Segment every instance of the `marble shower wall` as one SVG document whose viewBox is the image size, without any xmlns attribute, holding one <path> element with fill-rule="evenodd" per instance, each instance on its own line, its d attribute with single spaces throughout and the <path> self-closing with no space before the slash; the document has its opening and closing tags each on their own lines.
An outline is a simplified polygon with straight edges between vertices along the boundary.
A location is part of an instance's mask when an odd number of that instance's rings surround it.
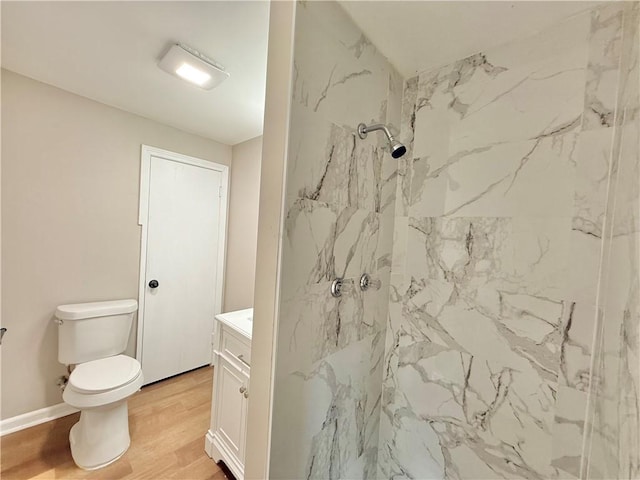
<svg viewBox="0 0 640 480">
<path fill-rule="evenodd" d="M 594 361 L 587 421 L 586 455 L 583 459 L 583 478 L 596 479 L 640 479 L 640 226 L 639 222 L 640 194 L 640 125 L 638 113 L 640 102 L 638 89 L 640 85 L 639 51 L 640 8 L 636 3 L 626 5 L 623 18 L 620 71 L 618 83 L 617 104 L 613 121 L 615 126 L 610 167 L 610 182 L 605 213 L 604 244 L 596 328 L 596 340 L 593 352 Z"/>
<path fill-rule="evenodd" d="M 358 123 L 389 123 L 397 134 L 399 130 L 403 80 L 335 2 L 299 2 L 296 9 L 293 85 L 286 181 L 285 228 L 283 241 L 270 468 L 270 479 L 357 479 L 374 478 L 377 466 L 378 438 L 382 384 L 382 362 L 388 305 L 397 169 L 382 135 L 372 134 L 364 141 L 356 133 Z M 364 293 L 354 286 L 362 272 L 372 275 L 374 287 Z M 329 285 L 337 277 L 346 279 L 342 298 L 332 298 Z"/>
<path fill-rule="evenodd" d="M 410 150 L 399 164 L 389 309 L 385 346 L 378 474 L 379 478 L 462 479 L 527 478 L 527 479 L 580 478 L 589 392 L 610 375 L 596 369 L 592 382 L 591 364 L 607 357 L 616 370 L 638 368 L 638 294 L 637 163 L 611 162 L 614 158 L 637 159 L 638 104 L 628 72 L 637 68 L 637 56 L 630 50 L 630 14 L 638 4 L 611 3 L 575 16 L 540 33 L 418 75 L 405 81 L 400 137 Z M 598 300 L 603 243 L 611 225 L 611 249 L 606 306 Z M 637 370 L 624 377 L 634 406 L 624 406 L 637 414 Z M 593 335 L 603 323 L 607 325 L 598 335 L 604 346 L 593 355 Z M 638 438 L 637 416 L 635 427 L 625 426 L 625 443 Z M 616 215 L 611 215 L 610 184 L 616 178 Z M 620 96 L 626 100 L 624 123 L 620 120 Z M 618 409 L 618 419 L 628 420 L 633 414 Z M 616 386 L 609 385 L 601 391 L 614 393 Z"/>
</svg>

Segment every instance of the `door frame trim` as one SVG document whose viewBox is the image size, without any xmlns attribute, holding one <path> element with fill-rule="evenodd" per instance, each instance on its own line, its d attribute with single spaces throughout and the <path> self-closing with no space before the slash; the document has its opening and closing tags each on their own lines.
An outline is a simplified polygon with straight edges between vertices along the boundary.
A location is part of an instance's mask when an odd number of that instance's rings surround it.
<svg viewBox="0 0 640 480">
<path fill-rule="evenodd" d="M 195 166 L 220 172 L 222 176 L 220 198 L 220 215 L 219 244 L 217 263 L 219 268 L 217 274 L 215 296 L 215 314 L 222 312 L 222 306 L 224 287 L 228 217 L 229 199 L 229 166 L 198 158 L 142 144 L 141 149 L 141 164 L 138 223 L 142 228 L 141 235 L 137 326 L 136 351 L 136 360 L 142 361 L 142 351 L 145 305 L 147 249 L 151 158 L 158 157 L 166 160 Z"/>
</svg>

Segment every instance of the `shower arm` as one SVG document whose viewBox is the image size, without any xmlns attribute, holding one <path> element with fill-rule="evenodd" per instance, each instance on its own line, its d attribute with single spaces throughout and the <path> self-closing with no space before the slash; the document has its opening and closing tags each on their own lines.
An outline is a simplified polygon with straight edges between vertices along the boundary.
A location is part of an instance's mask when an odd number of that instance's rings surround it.
<svg viewBox="0 0 640 480">
<path fill-rule="evenodd" d="M 393 136 L 386 125 L 382 124 L 374 124 L 368 126 L 362 123 L 358 127 L 358 133 L 361 139 L 365 139 L 368 133 L 374 131 L 380 130 L 384 131 L 384 132 L 388 139 L 393 139 Z"/>
</svg>

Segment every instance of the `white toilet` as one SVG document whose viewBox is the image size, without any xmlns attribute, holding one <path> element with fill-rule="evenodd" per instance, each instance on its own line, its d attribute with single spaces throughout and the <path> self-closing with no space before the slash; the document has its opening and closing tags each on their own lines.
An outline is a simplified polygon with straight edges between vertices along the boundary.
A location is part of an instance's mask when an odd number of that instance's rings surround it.
<svg viewBox="0 0 640 480">
<path fill-rule="evenodd" d="M 63 398 L 65 402 L 81 411 L 80 421 L 71 428 L 70 441 L 72 457 L 80 468 L 90 470 L 101 468 L 117 460 L 126 452 L 130 444 L 127 399 L 142 387 L 143 379 L 140 362 L 122 354 L 126 348 L 137 304 L 135 300 L 110 301 L 59 306 L 55 314 L 58 327 L 59 361 L 66 365 L 75 365 L 64 391 Z"/>
</svg>

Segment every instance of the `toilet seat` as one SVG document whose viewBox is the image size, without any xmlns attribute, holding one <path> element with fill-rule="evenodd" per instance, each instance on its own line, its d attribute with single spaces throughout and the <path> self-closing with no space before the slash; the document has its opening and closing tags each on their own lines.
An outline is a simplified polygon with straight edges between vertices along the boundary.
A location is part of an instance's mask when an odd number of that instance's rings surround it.
<svg viewBox="0 0 640 480">
<path fill-rule="evenodd" d="M 72 407 L 80 409 L 85 409 L 101 407 L 124 400 L 140 389 L 144 379 L 140 364 L 136 359 L 123 355 L 119 355 L 80 364 L 76 367 L 69 377 L 69 381 L 63 393 L 63 400 Z"/>
<path fill-rule="evenodd" d="M 125 386 L 133 381 L 140 375 L 141 369 L 140 363 L 135 359 L 125 355 L 114 356 L 91 361 L 77 365 L 69 377 L 68 387 L 78 392 L 88 394 L 96 394 L 110 391 Z"/>
</svg>

